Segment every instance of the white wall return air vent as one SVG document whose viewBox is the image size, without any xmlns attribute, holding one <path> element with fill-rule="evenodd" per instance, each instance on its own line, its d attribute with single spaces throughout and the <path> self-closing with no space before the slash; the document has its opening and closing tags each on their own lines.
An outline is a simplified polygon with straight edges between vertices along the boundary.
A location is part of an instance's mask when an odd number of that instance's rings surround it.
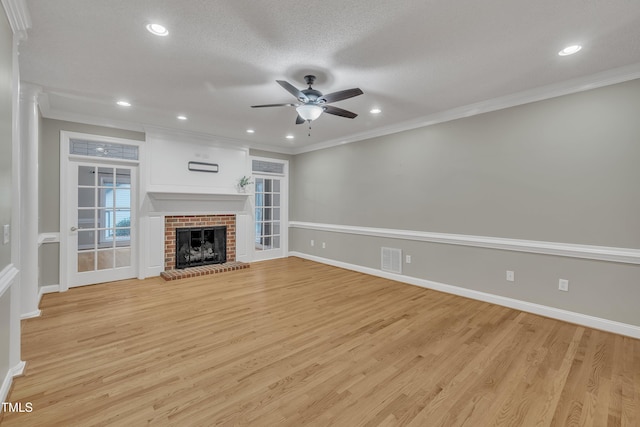
<svg viewBox="0 0 640 427">
<path fill-rule="evenodd" d="M 402 274 L 402 249 L 383 247 L 381 249 L 381 270 L 393 273 Z"/>
</svg>

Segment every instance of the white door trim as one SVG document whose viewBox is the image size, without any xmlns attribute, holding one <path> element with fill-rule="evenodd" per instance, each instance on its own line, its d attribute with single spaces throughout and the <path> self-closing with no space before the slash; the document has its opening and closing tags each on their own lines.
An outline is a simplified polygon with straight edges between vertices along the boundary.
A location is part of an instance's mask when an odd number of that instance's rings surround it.
<svg viewBox="0 0 640 427">
<path fill-rule="evenodd" d="M 255 159 L 256 160 L 276 163 L 280 163 L 284 165 L 283 174 L 258 172 L 254 172 L 251 166 L 251 175 L 255 182 L 255 177 L 272 178 L 281 178 L 281 204 L 280 209 L 281 215 L 280 220 L 281 232 L 281 255 L 277 257 L 256 259 L 257 252 L 255 249 L 255 191 L 250 200 L 251 210 L 251 230 L 250 234 L 251 238 L 250 250 L 252 254 L 252 261 L 259 261 L 284 257 L 288 257 L 289 215 L 289 160 L 255 156 L 250 156 L 251 165 Z"/>
<path fill-rule="evenodd" d="M 72 161 L 89 162 L 99 164 L 119 165 L 132 167 L 135 175 L 136 188 L 132 189 L 132 202 L 131 206 L 132 218 L 136 218 L 137 228 L 140 229 L 138 212 L 140 188 L 140 167 L 141 149 L 143 141 L 66 131 L 62 130 L 60 134 L 60 262 L 59 266 L 60 272 L 60 292 L 68 291 L 69 287 L 69 268 L 70 262 L 68 254 L 69 248 L 67 235 L 71 225 L 68 220 L 69 210 L 69 197 L 66 187 L 69 176 Z M 132 145 L 138 146 L 139 152 L 137 161 L 77 155 L 71 155 L 69 149 L 69 141 L 73 138 L 108 143 Z M 140 261 L 138 255 L 140 245 L 139 232 L 135 231 L 131 236 L 132 246 L 137 248 L 130 253 L 137 272 L 140 267 Z"/>
</svg>

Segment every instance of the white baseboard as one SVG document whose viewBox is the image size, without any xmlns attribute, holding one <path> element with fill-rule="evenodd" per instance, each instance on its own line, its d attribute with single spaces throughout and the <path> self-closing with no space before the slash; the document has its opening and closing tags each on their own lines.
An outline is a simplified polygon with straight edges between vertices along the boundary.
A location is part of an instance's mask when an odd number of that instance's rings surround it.
<svg viewBox="0 0 640 427">
<path fill-rule="evenodd" d="M 289 255 L 329 265 L 401 282 L 451 294 L 465 297 L 502 306 L 592 328 L 640 339 L 640 326 L 628 324 L 552 307 L 487 293 L 418 278 L 383 271 L 371 268 L 292 251 Z"/>
<path fill-rule="evenodd" d="M 22 361 L 18 365 L 8 370 L 2 383 L 0 387 L 0 402 L 5 402 L 7 397 L 14 377 L 22 374 L 26 365 L 26 362 Z M 0 405 L 0 412 L 2 412 L 2 405 Z"/>
<path fill-rule="evenodd" d="M 60 292 L 60 286 L 58 285 L 48 285 L 44 286 L 39 287 L 39 301 L 43 294 L 53 293 L 58 292 Z"/>
<path fill-rule="evenodd" d="M 9 392 L 12 382 L 13 378 L 12 371 L 8 370 L 0 387 L 0 403 L 5 402 Z M 0 412 L 2 412 L 2 406 L 4 405 L 0 405 Z"/>
<path fill-rule="evenodd" d="M 21 314 L 20 318 L 22 320 L 39 317 L 41 315 L 41 311 L 40 310 L 36 310 L 31 312 Z"/>
<path fill-rule="evenodd" d="M 38 296 L 37 306 L 39 307 L 41 299 L 44 294 L 58 292 L 60 291 L 60 285 L 47 285 L 39 287 Z M 42 314 L 40 309 L 27 313 L 22 314 L 21 317 L 22 320 L 32 318 L 38 317 Z"/>
</svg>

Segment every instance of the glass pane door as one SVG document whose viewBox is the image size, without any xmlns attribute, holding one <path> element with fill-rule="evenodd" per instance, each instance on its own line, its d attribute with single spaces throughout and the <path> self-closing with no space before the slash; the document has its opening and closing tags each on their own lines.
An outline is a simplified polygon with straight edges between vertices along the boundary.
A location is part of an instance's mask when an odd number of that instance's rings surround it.
<svg viewBox="0 0 640 427">
<path fill-rule="evenodd" d="M 255 246 L 256 252 L 275 250 L 280 250 L 281 246 L 281 178 L 255 178 Z"/>
<path fill-rule="evenodd" d="M 131 168 L 119 167 L 84 165 L 77 165 L 77 245 L 76 249 L 77 265 L 77 273 L 84 273 L 130 267 L 132 263 L 131 242 L 131 208 L 132 204 L 131 183 Z"/>
</svg>

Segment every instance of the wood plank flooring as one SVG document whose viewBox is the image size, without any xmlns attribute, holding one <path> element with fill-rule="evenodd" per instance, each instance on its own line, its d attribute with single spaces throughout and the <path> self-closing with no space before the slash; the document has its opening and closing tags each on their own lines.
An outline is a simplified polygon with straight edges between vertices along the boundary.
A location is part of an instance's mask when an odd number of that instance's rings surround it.
<svg viewBox="0 0 640 427">
<path fill-rule="evenodd" d="M 23 359 L 29 362 L 24 376 L 16 378 L 8 401 L 33 404 L 33 413 L 5 413 L 1 426 L 201 426 L 224 425 L 288 426 L 640 426 L 640 341 L 484 303 L 294 258 L 255 263 L 248 270 L 171 282 L 158 278 L 117 282 L 73 289 L 65 293 L 44 295 L 41 305 L 42 317 L 23 321 Z"/>
</svg>

